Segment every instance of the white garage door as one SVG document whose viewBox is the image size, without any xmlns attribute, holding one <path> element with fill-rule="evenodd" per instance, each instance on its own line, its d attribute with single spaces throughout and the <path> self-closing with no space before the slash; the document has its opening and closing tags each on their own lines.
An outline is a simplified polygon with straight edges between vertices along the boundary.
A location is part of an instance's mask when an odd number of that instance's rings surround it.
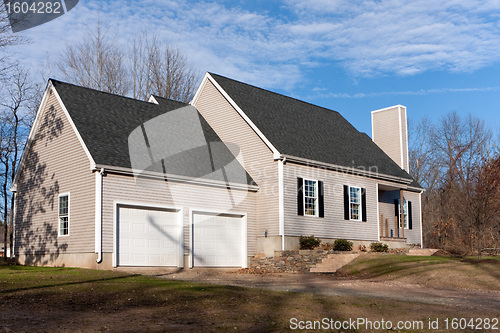
<svg viewBox="0 0 500 333">
<path fill-rule="evenodd" d="M 136 207 L 121 206 L 118 210 L 118 265 L 123 266 L 179 266 L 179 248 L 180 244 L 179 229 L 179 213 L 175 211 Z"/>
<path fill-rule="evenodd" d="M 241 267 L 243 264 L 244 241 L 243 230 L 243 220 L 241 216 L 218 215 L 213 215 L 197 213 L 193 217 L 193 265 L 198 267 L 202 266 L 209 267 Z"/>
</svg>

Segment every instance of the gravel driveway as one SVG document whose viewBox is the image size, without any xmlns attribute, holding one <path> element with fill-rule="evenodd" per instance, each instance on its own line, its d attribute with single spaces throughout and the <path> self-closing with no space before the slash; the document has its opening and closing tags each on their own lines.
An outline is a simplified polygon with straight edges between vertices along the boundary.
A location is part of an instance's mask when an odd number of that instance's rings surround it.
<svg viewBox="0 0 500 333">
<path fill-rule="evenodd" d="M 417 284 L 409 284 L 389 281 L 385 282 L 365 280 L 355 280 L 342 278 L 327 274 L 299 274 L 289 273 L 255 274 L 243 273 L 239 270 L 225 269 L 199 269 L 187 269 L 179 271 L 168 271 L 153 275 L 168 279 L 203 282 L 216 284 L 267 289 L 278 291 L 303 292 L 336 296 L 347 296 L 369 298 L 377 298 L 389 300 L 406 301 L 427 304 L 454 306 L 464 309 L 479 309 L 500 311 L 500 291 L 495 292 L 475 290 L 437 289 Z M 147 275 L 147 271 L 138 272 Z"/>
</svg>

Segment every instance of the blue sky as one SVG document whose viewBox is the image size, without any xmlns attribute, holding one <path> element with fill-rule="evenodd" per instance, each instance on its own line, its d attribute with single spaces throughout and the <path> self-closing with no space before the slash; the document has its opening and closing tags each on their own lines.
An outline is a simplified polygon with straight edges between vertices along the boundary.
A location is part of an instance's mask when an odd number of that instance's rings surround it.
<svg viewBox="0 0 500 333">
<path fill-rule="evenodd" d="M 437 121 L 448 112 L 455 111 L 464 115 L 470 113 L 486 121 L 493 131 L 500 134 L 500 0 L 445 0 L 439 1 L 417 0 L 377 0 L 363 1 L 335 0 L 171 1 L 81 0 L 75 8 L 60 18 L 22 33 L 31 43 L 15 47 L 10 50 L 18 60 L 31 66 L 33 73 L 39 69 L 58 79 L 57 70 L 46 67 L 46 58 L 57 59 L 57 55 L 67 44 L 80 39 L 95 25 L 98 17 L 110 27 L 109 34 L 115 36 L 124 47 L 144 30 L 157 33 L 164 39 L 181 50 L 200 73 L 210 71 L 339 111 L 345 117 L 358 129 L 371 135 L 370 111 L 398 104 L 406 105 L 410 121 L 416 121 L 425 116 Z"/>
</svg>

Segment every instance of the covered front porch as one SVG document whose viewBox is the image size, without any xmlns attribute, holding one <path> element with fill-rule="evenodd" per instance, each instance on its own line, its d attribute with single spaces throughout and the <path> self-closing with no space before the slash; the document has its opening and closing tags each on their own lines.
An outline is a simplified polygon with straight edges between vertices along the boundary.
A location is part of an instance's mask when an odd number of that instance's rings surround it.
<svg viewBox="0 0 500 333">
<path fill-rule="evenodd" d="M 413 229 L 412 202 L 408 200 L 407 190 L 394 186 L 379 184 L 378 189 L 379 235 L 380 241 L 388 243 L 400 244 L 400 247 L 406 247 L 407 243 L 408 243 L 407 234 Z M 399 204 L 403 201 L 403 205 Z"/>
</svg>

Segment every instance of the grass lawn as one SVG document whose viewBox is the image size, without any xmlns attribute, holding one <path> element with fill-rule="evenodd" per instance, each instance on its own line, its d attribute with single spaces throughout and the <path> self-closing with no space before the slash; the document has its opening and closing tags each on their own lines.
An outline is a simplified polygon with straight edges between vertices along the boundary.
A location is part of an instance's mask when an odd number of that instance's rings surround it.
<svg viewBox="0 0 500 333">
<path fill-rule="evenodd" d="M 472 257 L 463 259 L 435 256 L 417 256 L 395 255 L 369 254 L 360 257 L 338 271 L 339 275 L 351 278 L 362 279 L 368 279 L 376 281 L 396 281 L 415 284 L 419 284 L 440 289 L 470 289 L 500 291 L 500 257 L 484 257 L 480 261 Z"/>
<path fill-rule="evenodd" d="M 166 280 L 161 278 L 126 274 L 114 271 L 102 271 L 68 268 L 50 268 L 15 266 L 0 266 L 0 332 L 54 332 L 67 331 L 156 332 L 207 331 L 211 332 L 228 331 L 275 332 L 290 331 L 290 319 L 309 320 L 363 318 L 371 320 L 389 319 L 395 323 L 400 320 L 422 320 L 427 326 L 428 318 L 476 317 L 490 315 L 479 310 L 465 312 L 454 307 L 359 297 L 327 296 L 305 293 L 278 292 L 266 290 Z M 358 276 L 385 277 L 405 271 L 404 265 L 414 262 L 411 257 L 392 259 L 390 269 L 383 268 L 388 258 L 380 256 L 373 261 L 373 267 L 369 268 L 363 261 L 351 264 L 351 273 Z M 421 265 L 426 266 L 441 265 L 440 259 L 424 258 Z M 418 330 L 418 332 L 436 332 L 432 330 Z M 461 263 L 454 260 L 449 263 Z"/>
</svg>

